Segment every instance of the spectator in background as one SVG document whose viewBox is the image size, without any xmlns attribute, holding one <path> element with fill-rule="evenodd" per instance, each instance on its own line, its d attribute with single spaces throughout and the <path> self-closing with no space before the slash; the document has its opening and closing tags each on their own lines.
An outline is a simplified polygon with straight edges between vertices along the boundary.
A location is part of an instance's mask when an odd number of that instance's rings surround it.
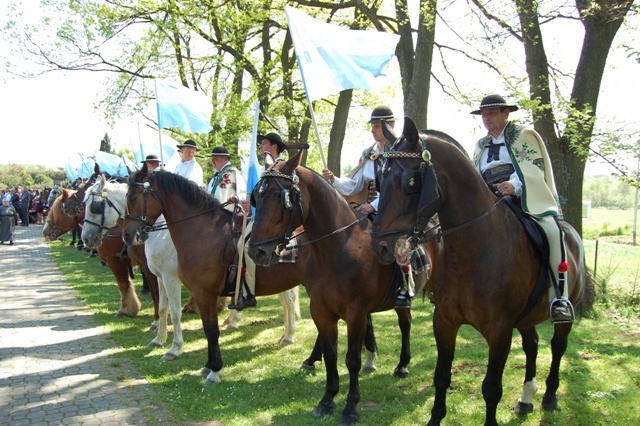
<svg viewBox="0 0 640 426">
<path fill-rule="evenodd" d="M 23 187 L 19 197 L 20 212 L 21 222 L 21 226 L 29 226 L 29 220 L 28 213 L 30 208 L 31 202 L 32 197 L 30 192 L 27 187 Z"/>
<path fill-rule="evenodd" d="M 5 241 L 8 241 L 10 245 L 14 245 L 14 239 L 13 234 L 15 226 L 18 221 L 18 214 L 15 208 L 9 205 L 9 199 L 3 196 L 2 201 L 2 205 L 0 205 L 0 244 L 4 244 Z"/>
</svg>

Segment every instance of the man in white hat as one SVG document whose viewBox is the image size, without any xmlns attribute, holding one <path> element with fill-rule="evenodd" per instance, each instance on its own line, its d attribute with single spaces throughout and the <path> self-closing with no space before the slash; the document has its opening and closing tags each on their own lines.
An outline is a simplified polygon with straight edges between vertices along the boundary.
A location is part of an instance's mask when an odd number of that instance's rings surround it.
<svg viewBox="0 0 640 426">
<path fill-rule="evenodd" d="M 200 165 L 195 161 L 195 155 L 198 148 L 195 142 L 189 139 L 182 144 L 177 146 L 180 151 L 181 157 L 181 161 L 173 172 L 192 181 L 202 187 L 204 187 L 203 171 Z"/>
<path fill-rule="evenodd" d="M 549 259 L 551 270 L 556 272 L 554 278 L 559 288 L 559 295 L 553 285 L 549 290 L 551 319 L 557 323 L 574 322 L 574 312 L 573 307 L 567 296 L 568 290 L 565 280 L 568 268 L 564 255 L 565 251 L 562 231 L 557 221 L 563 219 L 555 183 L 551 162 L 544 143 L 539 135 L 535 130 L 518 125 L 509 120 L 509 113 L 519 110 L 518 106 L 508 104 L 501 95 L 488 95 L 482 99 L 479 108 L 470 114 L 480 115 L 488 134 L 476 143 L 473 157 L 473 161 L 487 183 L 498 196 L 512 195 L 520 198 L 522 209 L 534 217 L 544 230 L 549 241 Z"/>
</svg>

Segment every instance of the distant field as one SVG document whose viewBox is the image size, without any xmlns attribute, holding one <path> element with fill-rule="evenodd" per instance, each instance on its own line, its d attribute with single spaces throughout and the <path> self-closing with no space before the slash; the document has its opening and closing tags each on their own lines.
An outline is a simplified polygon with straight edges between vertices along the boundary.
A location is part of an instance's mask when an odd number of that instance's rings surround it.
<svg viewBox="0 0 640 426">
<path fill-rule="evenodd" d="M 628 210 L 606 209 L 599 208 L 597 209 L 591 209 L 591 218 L 583 218 L 583 235 L 584 239 L 605 239 L 611 242 L 616 242 L 630 244 L 632 243 L 634 214 L 633 210 Z"/>
</svg>

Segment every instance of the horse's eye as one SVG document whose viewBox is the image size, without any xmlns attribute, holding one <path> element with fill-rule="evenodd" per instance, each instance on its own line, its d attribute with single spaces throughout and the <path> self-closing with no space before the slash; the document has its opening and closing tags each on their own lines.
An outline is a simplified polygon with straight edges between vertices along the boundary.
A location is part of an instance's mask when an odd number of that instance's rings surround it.
<svg viewBox="0 0 640 426">
<path fill-rule="evenodd" d="M 132 203 L 135 203 L 137 198 L 136 196 L 132 196 L 130 199 L 131 204 Z"/>
</svg>

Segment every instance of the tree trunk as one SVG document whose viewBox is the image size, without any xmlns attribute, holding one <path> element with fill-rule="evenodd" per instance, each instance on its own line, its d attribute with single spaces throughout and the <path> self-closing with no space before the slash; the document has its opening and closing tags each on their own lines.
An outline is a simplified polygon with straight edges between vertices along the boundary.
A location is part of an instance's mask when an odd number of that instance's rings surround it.
<svg viewBox="0 0 640 426">
<path fill-rule="evenodd" d="M 341 175 L 341 153 L 346 130 L 346 125 L 353 94 L 353 89 L 341 91 L 339 97 L 334 113 L 333 123 L 330 134 L 330 139 L 328 149 L 327 167 L 338 177 Z"/>
</svg>

